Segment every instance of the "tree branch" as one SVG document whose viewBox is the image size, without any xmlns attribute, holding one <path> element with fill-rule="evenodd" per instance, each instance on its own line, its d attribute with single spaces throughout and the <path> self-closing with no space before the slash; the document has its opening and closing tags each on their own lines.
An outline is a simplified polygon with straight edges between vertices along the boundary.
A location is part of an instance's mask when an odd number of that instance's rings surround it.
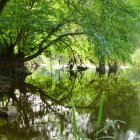
<svg viewBox="0 0 140 140">
<path fill-rule="evenodd" d="M 59 23 L 56 27 L 51 30 L 44 39 L 40 42 L 38 46 L 39 46 L 39 51 L 41 49 L 44 43 L 48 41 L 48 40 L 53 34 L 54 33 L 59 30 L 59 28 L 66 24 L 67 23 L 72 22 L 72 20 L 66 20 L 68 21 L 63 21 Z"/>
<path fill-rule="evenodd" d="M 40 53 L 42 53 L 51 46 L 56 43 L 64 37 L 69 36 L 79 35 L 83 35 L 85 33 L 81 32 L 76 32 L 78 33 L 66 33 L 59 36 L 55 39 L 49 42 L 46 46 L 42 48 L 38 51 L 35 53 L 31 55 L 26 57 L 26 58 L 23 59 L 25 60 L 21 60 L 19 61 L 24 61 L 25 62 L 33 59 L 40 55 L 42 54 Z"/>
<path fill-rule="evenodd" d="M 72 36 L 76 35 L 85 34 L 82 32 L 79 32 L 75 33 L 66 33 L 61 35 L 55 39 L 49 42 L 45 47 L 41 49 L 41 53 L 42 52 L 52 45 L 54 44 L 63 38 L 63 37 L 68 36 Z"/>
</svg>

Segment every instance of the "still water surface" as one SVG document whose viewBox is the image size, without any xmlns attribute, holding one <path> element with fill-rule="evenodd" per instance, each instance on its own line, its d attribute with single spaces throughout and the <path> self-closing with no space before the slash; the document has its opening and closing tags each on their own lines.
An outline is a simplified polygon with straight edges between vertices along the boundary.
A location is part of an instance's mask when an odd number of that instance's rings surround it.
<svg viewBox="0 0 140 140">
<path fill-rule="evenodd" d="M 16 106 L 18 111 L 18 115 L 13 117 L 8 118 L 4 118 L 0 117 L 0 139 L 3 140 L 74 140 L 73 134 L 72 115 L 72 106 L 74 105 L 76 109 L 76 116 L 78 133 L 83 137 L 87 137 L 93 140 L 95 139 L 97 130 L 96 123 L 97 125 L 98 112 L 100 104 L 101 98 L 105 99 L 104 100 L 103 109 L 103 114 L 101 128 L 103 128 L 109 124 L 110 126 L 109 128 L 104 130 L 98 137 L 107 136 L 114 136 L 116 140 L 140 140 L 140 95 L 139 80 L 140 82 L 139 70 L 123 69 L 118 70 L 117 74 L 110 74 L 100 75 L 96 73 L 94 68 L 83 72 L 70 71 L 57 69 L 53 67 L 49 68 L 44 66 L 39 66 L 30 76 L 20 75 L 14 77 L 0 76 L 0 82 L 1 86 L 0 91 L 0 107 L 12 104 L 12 105 Z M 121 122 L 121 121 L 127 122 L 125 124 Z"/>
</svg>

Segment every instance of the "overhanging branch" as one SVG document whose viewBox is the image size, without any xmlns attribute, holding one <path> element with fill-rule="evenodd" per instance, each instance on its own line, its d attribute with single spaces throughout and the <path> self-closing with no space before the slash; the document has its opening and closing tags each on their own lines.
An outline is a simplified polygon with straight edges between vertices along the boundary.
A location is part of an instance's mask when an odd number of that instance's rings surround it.
<svg viewBox="0 0 140 140">
<path fill-rule="evenodd" d="M 51 41 L 44 47 L 40 50 L 42 52 L 48 48 L 52 45 L 54 44 L 63 38 L 63 37 L 68 36 L 73 36 L 77 35 L 84 34 L 83 32 L 79 32 L 75 33 L 66 33 L 61 35 L 55 39 Z"/>
<path fill-rule="evenodd" d="M 62 21 L 57 25 L 57 26 L 52 29 L 51 30 L 46 36 L 39 44 L 38 47 L 39 45 L 39 49 L 41 49 L 44 43 L 47 42 L 50 37 L 56 32 L 64 25 L 67 23 L 72 22 L 72 20 L 68 20 L 66 19 Z"/>
<path fill-rule="evenodd" d="M 38 51 L 35 53 L 31 55 L 26 57 L 26 58 L 23 59 L 25 60 L 19 60 L 21 61 L 25 61 L 23 62 L 29 61 L 35 58 L 40 55 L 42 54 L 40 53 L 42 53 L 51 46 L 59 41 L 63 38 L 67 36 L 73 36 L 78 35 L 82 35 L 85 33 L 81 32 L 77 32 L 75 33 L 69 32 L 71 33 L 66 33 L 59 36 L 55 39 L 49 42 L 46 46 L 42 48 Z"/>
</svg>

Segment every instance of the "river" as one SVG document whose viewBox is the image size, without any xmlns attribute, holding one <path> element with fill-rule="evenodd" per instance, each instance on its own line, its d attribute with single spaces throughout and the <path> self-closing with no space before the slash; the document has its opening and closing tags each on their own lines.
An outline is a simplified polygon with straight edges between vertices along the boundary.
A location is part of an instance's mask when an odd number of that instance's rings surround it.
<svg viewBox="0 0 140 140">
<path fill-rule="evenodd" d="M 18 112 L 16 116 L 4 118 L 5 117 L 0 117 L 0 139 L 3 140 L 74 140 L 74 133 L 73 128 L 74 128 L 72 111 L 72 107 L 75 108 L 76 125 L 77 129 L 77 135 L 86 140 L 86 138 L 93 140 L 103 137 L 108 139 L 112 137 L 117 140 L 140 140 L 140 88 L 139 84 L 140 78 L 140 70 L 134 69 L 133 71 L 131 68 L 127 69 L 123 68 L 118 70 L 117 73 L 108 74 L 107 69 L 105 75 L 97 74 L 94 67 L 85 71 L 69 71 L 65 69 L 61 69 L 54 67 L 49 67 L 44 65 L 39 67 L 29 76 L 17 74 L 13 77 L 0 76 L 0 82 L 1 86 L 0 91 L 0 107 L 6 106 L 11 104 L 17 108 Z M 97 128 L 97 121 L 99 117 L 99 109 L 101 105 L 102 100 L 102 114 L 100 128 Z"/>
</svg>

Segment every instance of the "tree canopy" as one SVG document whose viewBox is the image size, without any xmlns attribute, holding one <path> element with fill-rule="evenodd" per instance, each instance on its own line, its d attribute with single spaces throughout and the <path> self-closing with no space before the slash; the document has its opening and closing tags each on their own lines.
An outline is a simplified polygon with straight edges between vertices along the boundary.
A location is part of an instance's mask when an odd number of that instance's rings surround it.
<svg viewBox="0 0 140 140">
<path fill-rule="evenodd" d="M 11 0 L 7 1 L 0 1 L 1 5 L 0 10 L 0 59 L 12 59 L 24 61 L 28 61 L 35 58 L 41 54 L 46 54 L 50 51 L 50 45 L 53 50 L 63 52 L 69 50 L 81 50 L 85 51 L 85 56 L 93 59 L 97 59 L 100 63 L 104 63 L 107 61 L 123 61 L 130 60 L 130 55 L 136 47 L 139 26 L 138 22 L 139 20 L 138 1 L 121 1 L 117 0 L 113 1 L 109 0 L 80 0 L 65 0 L 61 1 L 57 0 Z"/>
</svg>

